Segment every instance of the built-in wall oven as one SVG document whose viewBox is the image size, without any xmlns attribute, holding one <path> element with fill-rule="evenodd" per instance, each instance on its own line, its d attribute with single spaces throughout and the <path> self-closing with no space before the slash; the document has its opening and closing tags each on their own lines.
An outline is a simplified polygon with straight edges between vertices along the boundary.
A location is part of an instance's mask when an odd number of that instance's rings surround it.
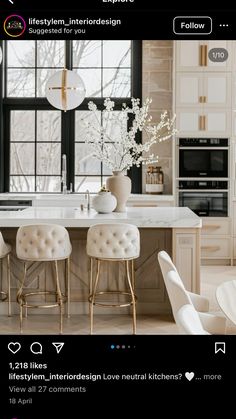
<svg viewBox="0 0 236 419">
<path fill-rule="evenodd" d="M 178 198 L 179 206 L 186 206 L 193 210 L 197 215 L 201 216 L 224 217 L 228 215 L 228 207 L 229 181 L 228 177 L 229 167 L 228 163 L 229 159 L 229 148 L 228 139 L 210 138 L 179 138 L 179 159 Z"/>
<path fill-rule="evenodd" d="M 179 177 L 205 177 L 228 178 L 228 139 L 208 138 L 179 138 Z"/>
<path fill-rule="evenodd" d="M 204 217 L 208 216 L 215 217 L 226 217 L 228 214 L 228 191 L 222 192 L 217 191 L 213 192 L 208 191 L 206 192 L 199 192 L 195 191 L 193 192 L 179 192 L 179 206 L 184 207 L 188 207 L 198 215 Z"/>
</svg>

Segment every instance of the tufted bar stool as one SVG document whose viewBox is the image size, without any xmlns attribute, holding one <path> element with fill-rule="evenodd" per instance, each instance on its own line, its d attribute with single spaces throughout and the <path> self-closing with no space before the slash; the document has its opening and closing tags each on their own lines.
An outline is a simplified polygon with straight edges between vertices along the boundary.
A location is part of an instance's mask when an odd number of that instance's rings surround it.
<svg viewBox="0 0 236 419">
<path fill-rule="evenodd" d="M 2 290 L 0 291 L 0 295 L 1 301 L 4 301 L 8 299 L 8 316 L 11 316 L 11 289 L 10 270 L 10 258 L 11 246 L 4 241 L 1 231 L 0 233 L 0 259 L 2 260 L 6 258 L 7 262 L 7 280 L 8 288 L 7 292 L 6 292 Z"/>
<path fill-rule="evenodd" d="M 20 305 L 20 330 L 22 333 L 23 319 L 23 308 L 27 309 L 30 308 L 45 308 L 60 307 L 60 333 L 62 333 L 63 327 L 63 304 L 67 299 L 69 303 L 70 297 L 69 260 L 72 249 L 68 232 L 63 226 L 52 224 L 39 224 L 37 225 L 28 225 L 20 227 L 18 230 L 16 238 L 16 253 L 18 258 L 24 261 L 24 271 L 22 283 L 17 295 L 17 301 Z M 38 291 L 25 293 L 24 290 L 27 272 L 27 262 L 53 262 L 55 273 L 55 280 L 56 284 L 55 291 Z M 67 296 L 62 294 L 59 280 L 58 269 L 58 260 L 65 260 L 66 264 Z M 31 303 L 27 300 L 31 297 L 41 295 L 55 295 L 56 301 L 42 304 L 38 303 Z"/>
<path fill-rule="evenodd" d="M 105 307 L 123 307 L 132 306 L 133 314 L 133 334 L 136 334 L 136 304 L 134 272 L 134 259 L 138 258 L 140 253 L 140 236 L 138 228 L 136 226 L 128 224 L 96 224 L 89 228 L 87 236 L 87 254 L 91 257 L 90 285 L 89 298 L 88 298 L 90 310 L 90 332 L 93 333 L 93 311 L 94 305 Z M 103 291 L 97 292 L 100 276 L 100 269 L 102 261 L 115 262 L 123 261 L 125 264 L 125 268 L 128 290 L 122 291 Z M 105 294 L 118 294 L 127 296 L 130 301 L 118 303 L 109 303 L 98 301 L 97 296 Z M 93 263 L 96 262 L 96 269 L 95 278 L 93 278 Z"/>
</svg>

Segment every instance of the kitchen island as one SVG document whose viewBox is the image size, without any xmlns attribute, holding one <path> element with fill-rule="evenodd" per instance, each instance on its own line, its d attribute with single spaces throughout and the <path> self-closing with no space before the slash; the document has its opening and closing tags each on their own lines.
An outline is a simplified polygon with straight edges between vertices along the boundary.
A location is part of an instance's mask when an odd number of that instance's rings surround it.
<svg viewBox="0 0 236 419">
<path fill-rule="evenodd" d="M 141 313 L 161 313 L 171 311 L 163 280 L 157 260 L 157 252 L 164 249 L 171 255 L 187 288 L 195 293 L 200 291 L 199 271 L 200 267 L 200 237 L 201 219 L 188 208 L 168 207 L 153 208 L 143 207 L 128 208 L 126 213 L 97 214 L 95 210 L 82 209 L 75 207 L 30 207 L 21 211 L 0 211 L 0 228 L 5 240 L 11 244 L 13 248 L 11 259 L 12 281 L 12 300 L 15 301 L 17 289 L 22 278 L 23 268 L 22 262 L 18 260 L 15 254 L 15 241 L 17 228 L 23 225 L 48 223 L 63 225 L 68 229 L 72 243 L 71 268 L 71 313 L 87 313 L 88 309 L 87 300 L 88 296 L 89 274 L 90 265 L 86 252 L 86 241 L 87 231 L 90 226 L 97 223 L 130 223 L 135 225 L 140 229 L 141 241 L 141 255 L 135 262 L 136 286 L 136 293 L 138 298 L 137 311 Z M 27 284 L 29 292 L 46 288 L 50 291 L 53 287 L 53 274 L 51 265 L 40 262 L 30 264 Z M 124 275 L 123 266 L 120 262 L 119 264 L 104 264 L 103 273 L 103 284 L 110 289 L 114 289 L 118 283 L 121 288 Z M 1 279 L 4 287 L 5 276 L 5 267 L 3 263 L 1 270 Z M 60 262 L 61 280 L 63 284 L 64 263 Z M 7 308 L 6 303 L 2 303 L 0 307 L 1 313 L 5 313 Z M 13 312 L 18 313 L 18 306 L 13 304 Z M 104 313 L 112 313 L 112 309 L 104 309 Z M 56 312 L 47 310 L 47 314 Z"/>
</svg>

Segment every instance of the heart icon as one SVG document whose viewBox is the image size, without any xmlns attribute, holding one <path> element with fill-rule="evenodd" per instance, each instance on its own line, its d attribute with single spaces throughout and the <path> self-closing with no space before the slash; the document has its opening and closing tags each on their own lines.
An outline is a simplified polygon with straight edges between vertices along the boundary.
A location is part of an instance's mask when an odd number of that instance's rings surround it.
<svg viewBox="0 0 236 419">
<path fill-rule="evenodd" d="M 21 344 L 18 342 L 11 342 L 8 345 L 9 352 L 10 351 L 14 354 L 16 354 L 21 348 Z"/>
<path fill-rule="evenodd" d="M 186 371 L 185 376 L 189 382 L 190 381 L 194 378 L 195 373 L 194 375 L 194 372 L 187 372 Z"/>
</svg>

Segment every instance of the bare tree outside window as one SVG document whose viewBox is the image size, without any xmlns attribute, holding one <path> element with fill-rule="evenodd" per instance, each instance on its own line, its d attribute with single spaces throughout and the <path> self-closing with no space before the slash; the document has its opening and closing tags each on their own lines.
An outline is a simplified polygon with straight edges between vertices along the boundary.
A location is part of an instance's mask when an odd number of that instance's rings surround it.
<svg viewBox="0 0 236 419">
<path fill-rule="evenodd" d="M 22 106 L 26 98 L 34 98 L 35 104 L 32 109 L 23 109 L 11 110 L 10 119 L 10 192 L 61 192 L 61 136 L 63 116 L 61 111 L 51 109 L 49 104 L 48 110 L 40 110 L 38 103 L 38 98 L 45 98 L 45 85 L 50 76 L 65 66 L 65 41 L 6 41 L 7 49 L 7 84 L 6 97 L 22 99 Z M 108 97 L 119 98 L 129 98 L 131 94 L 131 41 L 108 41 L 90 40 L 88 41 L 73 41 L 73 68 L 82 78 L 86 87 L 86 96 L 96 99 Z M 75 191 L 82 192 L 88 188 L 92 191 L 97 191 L 102 183 L 109 174 L 109 170 L 99 163 L 91 162 L 91 156 L 84 142 L 84 134 L 80 122 L 83 112 L 77 109 L 75 120 Z M 115 127 L 110 128 L 115 131 Z"/>
</svg>

